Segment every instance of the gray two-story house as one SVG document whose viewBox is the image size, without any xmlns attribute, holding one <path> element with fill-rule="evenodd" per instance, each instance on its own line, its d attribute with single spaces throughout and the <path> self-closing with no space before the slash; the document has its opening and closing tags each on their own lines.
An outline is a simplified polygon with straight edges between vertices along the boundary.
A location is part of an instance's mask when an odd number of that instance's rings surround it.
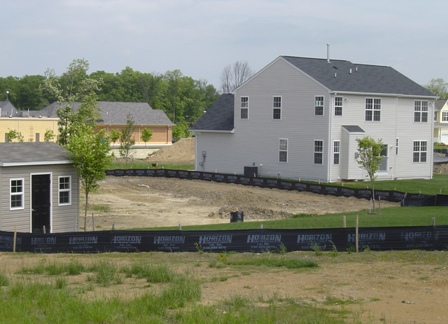
<svg viewBox="0 0 448 324">
<path fill-rule="evenodd" d="M 280 56 L 230 94 L 224 94 L 191 129 L 196 133 L 196 170 L 200 171 L 243 174 L 246 167 L 259 176 L 334 182 L 344 180 L 367 180 L 367 174 L 357 163 L 357 139 L 368 135 L 375 139 L 381 139 L 384 144 L 382 164 L 377 175 L 379 179 L 389 179 L 432 178 L 433 119 L 436 96 L 405 76 L 390 67 L 351 63 L 351 61 Z"/>
</svg>

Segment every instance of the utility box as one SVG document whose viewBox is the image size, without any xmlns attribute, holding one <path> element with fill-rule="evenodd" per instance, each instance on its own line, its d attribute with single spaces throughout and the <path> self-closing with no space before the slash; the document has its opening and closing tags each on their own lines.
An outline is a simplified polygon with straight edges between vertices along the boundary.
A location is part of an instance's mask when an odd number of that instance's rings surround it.
<svg viewBox="0 0 448 324">
<path fill-rule="evenodd" d="M 244 212 L 242 211 L 237 211 L 233 212 L 230 212 L 231 217 L 230 218 L 230 222 L 244 222 Z"/>
<path fill-rule="evenodd" d="M 256 166 L 245 166 L 244 169 L 244 176 L 247 177 L 258 177 L 258 167 Z"/>
</svg>

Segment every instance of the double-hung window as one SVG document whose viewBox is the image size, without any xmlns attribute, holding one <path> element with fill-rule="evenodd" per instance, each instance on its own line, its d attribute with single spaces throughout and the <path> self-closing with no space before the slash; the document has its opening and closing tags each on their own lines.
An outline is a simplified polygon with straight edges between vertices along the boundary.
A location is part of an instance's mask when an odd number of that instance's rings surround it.
<svg viewBox="0 0 448 324">
<path fill-rule="evenodd" d="M 60 177 L 59 178 L 58 192 L 59 200 L 59 205 L 70 205 L 71 203 L 71 177 L 69 176 L 62 176 Z"/>
<path fill-rule="evenodd" d="M 333 163 L 335 164 L 339 164 L 340 162 L 340 141 L 334 141 L 333 144 Z"/>
<path fill-rule="evenodd" d="M 380 121 L 381 119 L 381 99 L 375 98 L 366 98 L 365 113 L 365 120 L 368 121 Z"/>
<path fill-rule="evenodd" d="M 335 97 L 335 108 L 334 112 L 335 116 L 342 116 L 343 104 L 343 97 Z"/>
<path fill-rule="evenodd" d="M 427 141 L 414 141 L 413 144 L 413 162 L 426 162 L 427 160 Z"/>
<path fill-rule="evenodd" d="M 241 102 L 240 103 L 240 115 L 241 119 L 248 119 L 249 115 L 249 97 L 244 96 L 246 97 L 240 97 Z"/>
<path fill-rule="evenodd" d="M 10 209 L 23 209 L 24 207 L 24 179 L 11 179 L 10 182 Z"/>
<path fill-rule="evenodd" d="M 273 119 L 281 119 L 282 100 L 282 97 L 278 96 L 274 96 L 273 99 Z"/>
<path fill-rule="evenodd" d="M 447 122 L 448 120 L 448 111 L 443 111 L 442 114 L 442 120 L 443 122 Z"/>
<path fill-rule="evenodd" d="M 281 138 L 279 141 L 279 162 L 287 162 L 288 160 L 288 139 Z"/>
<path fill-rule="evenodd" d="M 317 164 L 323 164 L 323 141 L 321 140 L 315 140 L 314 143 L 314 163 Z"/>
<path fill-rule="evenodd" d="M 324 113 L 324 97 L 322 96 L 316 96 L 315 99 L 315 115 L 318 116 L 322 116 Z"/>
<path fill-rule="evenodd" d="M 428 101 L 415 101 L 414 112 L 414 122 L 427 122 L 428 120 Z"/>
</svg>

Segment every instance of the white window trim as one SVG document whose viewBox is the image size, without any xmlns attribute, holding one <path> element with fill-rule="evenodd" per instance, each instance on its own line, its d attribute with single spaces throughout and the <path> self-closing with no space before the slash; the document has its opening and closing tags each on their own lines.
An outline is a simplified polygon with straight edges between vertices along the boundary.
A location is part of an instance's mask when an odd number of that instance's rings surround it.
<svg viewBox="0 0 448 324">
<path fill-rule="evenodd" d="M 413 163 L 427 163 L 428 161 L 428 141 L 426 140 L 414 140 L 412 143 L 413 147 L 412 148 L 412 157 Z M 414 144 L 415 142 L 419 142 L 419 151 L 415 151 L 414 148 Z M 422 152 L 426 153 L 426 161 L 422 161 L 421 158 L 421 153 L 424 153 Z M 426 151 L 421 150 L 422 145 L 422 141 L 426 143 Z M 419 154 L 419 158 L 418 161 L 414 161 L 414 154 L 417 153 Z"/>
<path fill-rule="evenodd" d="M 288 138 L 280 138 L 279 141 L 279 162 L 282 163 L 288 163 L 289 154 L 288 153 L 288 149 L 289 143 Z M 286 152 L 286 161 L 281 161 L 280 158 L 280 152 Z M 286 141 L 286 150 L 282 150 L 281 147 L 281 142 L 282 140 Z"/>
<path fill-rule="evenodd" d="M 334 116 L 337 117 L 342 117 L 343 115 L 343 106 L 344 98 L 341 96 L 335 96 L 334 99 Z M 336 98 L 341 98 L 341 105 L 339 106 L 336 105 Z M 341 108 L 341 114 L 339 115 L 336 114 L 336 108 L 339 107 Z"/>
<path fill-rule="evenodd" d="M 333 143 L 333 164 L 335 165 L 339 165 L 340 163 L 340 141 L 338 140 L 334 140 Z M 334 163 L 336 154 L 338 155 L 338 163 Z M 335 150 L 336 147 L 335 144 L 338 143 L 338 151 Z"/>
<path fill-rule="evenodd" d="M 324 116 L 325 114 L 325 96 L 321 95 L 318 95 L 314 96 L 314 115 L 317 116 Z M 322 107 L 322 114 L 320 115 L 316 114 L 316 108 L 319 108 L 317 107 Z M 316 99 L 319 98 L 317 97 L 322 98 L 322 105 L 317 105 L 316 103 Z"/>
<path fill-rule="evenodd" d="M 364 120 L 368 122 L 381 122 L 381 116 L 382 104 L 382 100 L 381 98 L 371 97 L 366 97 L 364 110 L 365 112 L 364 113 L 366 114 L 367 111 L 371 111 L 372 113 L 372 118 L 367 120 L 366 115 L 364 116 Z M 367 100 L 370 99 L 372 100 L 372 107 L 369 109 L 367 109 Z M 379 109 L 375 109 L 375 100 L 379 100 Z M 379 111 L 379 120 L 375 120 L 375 111 Z"/>
<path fill-rule="evenodd" d="M 324 163 L 324 145 L 324 140 L 320 139 L 316 139 L 314 140 L 313 141 L 313 163 L 316 165 L 323 165 Z M 322 158 L 321 161 L 322 159 L 321 163 L 316 163 L 315 156 L 316 152 L 317 153 L 321 154 Z M 322 151 L 316 151 L 316 142 L 319 142 L 317 141 L 322 142 Z"/>
<path fill-rule="evenodd" d="M 71 176 L 59 176 L 58 179 L 58 206 L 64 206 L 71 205 L 72 203 L 72 181 Z M 60 196 L 61 192 L 68 192 L 69 194 L 69 202 L 67 203 L 60 203 Z M 67 189 L 62 189 L 60 188 L 60 184 L 61 178 L 69 178 L 69 188 Z"/>
<path fill-rule="evenodd" d="M 442 111 L 442 117 L 441 121 L 444 122 L 448 122 L 448 111 Z"/>
<path fill-rule="evenodd" d="M 282 105 L 283 107 L 283 101 L 282 96 L 276 95 L 277 96 L 273 96 L 272 101 L 273 110 L 272 111 L 272 119 L 275 120 L 281 120 L 283 116 Z M 277 109 L 281 110 L 280 111 L 280 118 L 274 118 L 274 111 Z M 275 107 L 275 98 L 280 98 L 280 107 Z"/>
<path fill-rule="evenodd" d="M 428 122 L 429 112 L 429 102 L 425 100 L 415 100 L 414 103 L 414 122 L 419 123 L 426 123 Z M 419 119 L 417 122 L 415 119 L 415 114 L 418 113 Z M 415 110 L 418 108 L 416 106 L 417 102 L 420 103 L 419 110 Z M 423 121 L 423 115 L 426 114 L 426 121 Z M 424 110 L 424 103 L 426 103 L 426 110 Z"/>
<path fill-rule="evenodd" d="M 23 210 L 24 208 L 24 189 L 25 183 L 24 178 L 14 178 L 10 179 L 9 193 L 10 193 L 9 205 L 9 209 L 12 210 Z M 12 181 L 21 181 L 22 183 L 22 191 L 19 193 L 12 193 L 11 191 L 12 185 Z M 12 196 L 21 196 L 21 201 L 22 203 L 20 207 L 12 207 L 11 208 Z"/>
<path fill-rule="evenodd" d="M 243 120 L 248 120 L 249 118 L 249 96 L 241 96 L 240 99 L 240 119 Z M 247 111 L 247 118 L 243 118 L 241 117 L 241 113 L 243 109 L 246 109 Z M 242 99 L 244 98 L 247 98 L 247 107 L 243 107 L 242 103 Z"/>
</svg>

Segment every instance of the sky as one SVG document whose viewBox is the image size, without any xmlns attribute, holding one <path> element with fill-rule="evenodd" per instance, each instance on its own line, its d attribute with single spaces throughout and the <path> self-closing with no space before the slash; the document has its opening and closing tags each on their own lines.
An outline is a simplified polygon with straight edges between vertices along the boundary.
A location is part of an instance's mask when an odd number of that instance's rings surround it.
<svg viewBox="0 0 448 324">
<path fill-rule="evenodd" d="M 143 73 L 163 73 L 177 69 L 196 80 L 204 80 L 220 89 L 221 75 L 225 67 L 239 61 L 246 61 L 253 71 L 257 72 L 281 55 L 321 58 L 327 58 L 327 43 L 329 47 L 330 58 L 346 60 L 356 63 L 390 66 L 423 86 L 436 77 L 448 81 L 448 1 L 444 0 L 38 0 L 0 0 L 0 77 L 34 75 L 43 75 L 47 69 L 53 69 L 57 75 L 63 74 L 74 59 L 86 59 L 90 65 L 89 73 L 100 71 L 118 73 L 127 67 Z"/>
</svg>

